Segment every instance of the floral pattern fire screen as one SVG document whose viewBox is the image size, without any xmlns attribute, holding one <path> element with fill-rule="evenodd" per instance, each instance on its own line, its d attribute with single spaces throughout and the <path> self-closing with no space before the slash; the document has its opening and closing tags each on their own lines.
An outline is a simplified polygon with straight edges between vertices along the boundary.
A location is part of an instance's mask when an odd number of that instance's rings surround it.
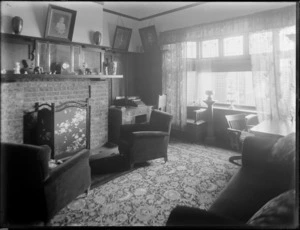
<svg viewBox="0 0 300 230">
<path fill-rule="evenodd" d="M 67 107 L 60 111 L 55 111 L 54 130 L 54 142 L 55 154 L 56 158 L 60 156 L 59 158 L 63 156 L 70 155 L 83 149 L 87 147 L 87 108 L 71 107 Z"/>
<path fill-rule="evenodd" d="M 90 133 L 90 112 L 89 99 L 81 101 L 71 101 L 65 102 L 59 105 L 45 103 L 43 104 L 35 103 L 35 111 L 26 113 L 24 120 L 24 143 L 39 145 L 49 145 L 52 151 L 51 158 L 54 159 L 59 159 L 66 158 L 75 154 L 83 149 L 89 149 L 90 141 L 89 143 Z"/>
</svg>

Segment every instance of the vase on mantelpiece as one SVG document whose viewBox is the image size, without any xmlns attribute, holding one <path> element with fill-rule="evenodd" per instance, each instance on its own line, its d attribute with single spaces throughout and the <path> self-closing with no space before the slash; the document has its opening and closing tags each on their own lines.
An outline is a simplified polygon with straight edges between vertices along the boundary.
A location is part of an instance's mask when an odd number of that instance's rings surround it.
<svg viewBox="0 0 300 230">
<path fill-rule="evenodd" d="M 108 63 L 108 74 L 111 75 L 116 75 L 117 73 L 117 62 L 112 60 L 114 59 L 111 57 L 111 59 Z"/>
<path fill-rule="evenodd" d="M 23 19 L 20 17 L 16 16 L 12 18 L 12 29 L 15 34 L 20 34 L 22 30 L 23 26 Z"/>
<path fill-rule="evenodd" d="M 93 37 L 94 42 L 96 45 L 100 45 L 101 43 L 102 35 L 99 31 L 95 31 L 97 32 L 94 32 Z"/>
</svg>

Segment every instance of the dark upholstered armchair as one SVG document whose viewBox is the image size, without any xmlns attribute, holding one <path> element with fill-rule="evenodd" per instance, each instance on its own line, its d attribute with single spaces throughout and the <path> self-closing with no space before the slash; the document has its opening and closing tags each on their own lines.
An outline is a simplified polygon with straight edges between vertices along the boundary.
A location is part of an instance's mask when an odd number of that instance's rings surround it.
<svg viewBox="0 0 300 230">
<path fill-rule="evenodd" d="M 1 143 L 1 176 L 3 188 L 1 192 L 4 198 L 4 203 L 2 207 L 4 211 L 4 218 L 3 222 L 8 226 L 12 226 L 20 224 L 28 224 L 40 222 L 47 223 L 55 214 L 78 196 L 88 190 L 91 183 L 91 179 L 89 161 L 89 151 L 84 150 L 77 153 L 64 162 L 51 169 L 48 163 L 50 159 L 51 149 L 47 145 L 39 146 L 23 144 Z"/>
<path fill-rule="evenodd" d="M 164 157 L 165 161 L 167 161 L 167 148 L 168 146 L 171 128 L 172 115 L 158 110 L 153 110 L 151 113 L 150 120 L 148 123 L 138 124 L 130 124 L 122 125 L 120 132 L 119 149 L 120 153 L 125 155 L 129 162 L 131 169 L 135 163 L 143 162 L 154 159 Z"/>
</svg>

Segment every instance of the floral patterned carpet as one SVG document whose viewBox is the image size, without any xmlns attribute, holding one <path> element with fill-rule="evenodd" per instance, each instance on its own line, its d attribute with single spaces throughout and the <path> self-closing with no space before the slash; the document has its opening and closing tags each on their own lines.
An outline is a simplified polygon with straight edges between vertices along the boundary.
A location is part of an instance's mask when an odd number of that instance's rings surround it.
<svg viewBox="0 0 300 230">
<path fill-rule="evenodd" d="M 231 151 L 218 148 L 195 144 L 191 144 L 176 140 L 171 140 L 168 149 L 168 162 L 164 163 L 164 158 L 153 160 L 148 166 L 139 168 L 127 174 L 121 176 L 91 190 L 88 196 L 82 195 L 72 202 L 62 210 L 51 220 L 50 225 L 55 226 L 164 226 L 172 209 L 179 205 L 208 209 L 231 178 L 239 167 L 233 164 L 228 161 L 229 157 L 237 154 Z"/>
</svg>

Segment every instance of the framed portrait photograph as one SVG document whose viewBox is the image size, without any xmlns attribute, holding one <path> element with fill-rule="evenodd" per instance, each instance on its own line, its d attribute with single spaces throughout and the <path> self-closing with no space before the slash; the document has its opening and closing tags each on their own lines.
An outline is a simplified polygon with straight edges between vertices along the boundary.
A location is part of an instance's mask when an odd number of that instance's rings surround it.
<svg viewBox="0 0 300 230">
<path fill-rule="evenodd" d="M 115 32 L 113 42 L 113 44 L 112 48 L 115 49 L 126 51 L 128 50 L 130 40 L 132 32 L 132 30 L 131 28 L 127 28 L 119 26 L 117 26 Z"/>
<path fill-rule="evenodd" d="M 68 9 L 52 5 L 50 5 L 49 4 L 46 24 L 45 33 L 44 37 L 47 38 L 57 39 L 61 40 L 72 41 L 73 34 L 76 16 L 77 12 L 73 10 Z"/>
<path fill-rule="evenodd" d="M 144 51 L 147 52 L 154 49 L 158 48 L 158 38 L 156 32 L 155 25 L 139 29 L 139 31 L 143 47 Z"/>
</svg>

